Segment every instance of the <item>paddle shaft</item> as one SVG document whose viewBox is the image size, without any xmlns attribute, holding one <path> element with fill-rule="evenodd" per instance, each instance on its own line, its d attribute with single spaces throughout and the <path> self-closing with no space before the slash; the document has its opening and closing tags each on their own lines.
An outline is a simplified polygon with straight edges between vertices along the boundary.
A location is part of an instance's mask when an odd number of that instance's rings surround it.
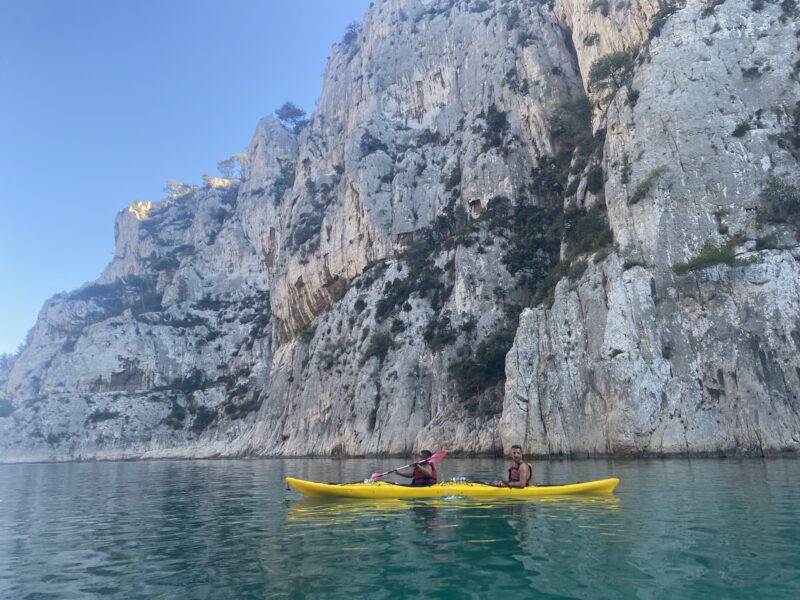
<svg viewBox="0 0 800 600">
<path fill-rule="evenodd" d="M 432 464 L 444 458 L 448 452 L 445 451 L 440 451 L 428 458 L 418 461 L 381 473 L 373 473 L 370 478 L 373 480 L 379 479 L 386 475 L 399 470 L 407 468 L 426 463 L 428 464 Z"/>
</svg>

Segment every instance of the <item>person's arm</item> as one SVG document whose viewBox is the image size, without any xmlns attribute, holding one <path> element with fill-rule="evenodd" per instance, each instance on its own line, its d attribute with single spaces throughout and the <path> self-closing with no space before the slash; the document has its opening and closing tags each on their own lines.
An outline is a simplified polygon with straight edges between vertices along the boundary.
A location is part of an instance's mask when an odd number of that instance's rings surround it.
<svg viewBox="0 0 800 600">
<path fill-rule="evenodd" d="M 530 469 L 527 464 L 523 463 L 519 466 L 520 481 L 508 482 L 506 483 L 507 487 L 512 488 L 525 488 L 530 477 L 532 480 L 532 474 Z"/>
<path fill-rule="evenodd" d="M 403 477 L 409 478 L 413 477 L 413 469 L 410 470 L 396 469 L 392 472 Z"/>
<path fill-rule="evenodd" d="M 417 465 L 420 469 L 425 475 L 427 477 L 432 477 L 433 475 L 433 470 L 431 465 L 427 463 L 420 463 Z"/>
</svg>

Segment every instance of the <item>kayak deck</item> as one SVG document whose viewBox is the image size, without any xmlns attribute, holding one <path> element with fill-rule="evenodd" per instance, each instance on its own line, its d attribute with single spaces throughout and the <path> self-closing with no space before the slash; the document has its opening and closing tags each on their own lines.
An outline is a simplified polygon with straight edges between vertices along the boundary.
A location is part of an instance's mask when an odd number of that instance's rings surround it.
<svg viewBox="0 0 800 600">
<path fill-rule="evenodd" d="M 524 488 L 504 488 L 477 482 L 445 482 L 425 487 L 413 487 L 379 481 L 375 482 L 346 484 L 322 483 L 286 477 L 287 485 L 306 496 L 318 498 L 359 498 L 364 499 L 387 498 L 430 498 L 450 496 L 485 497 L 528 497 L 579 494 L 611 494 L 619 482 L 619 478 L 614 478 L 563 485 L 541 486 L 531 486 Z"/>
</svg>

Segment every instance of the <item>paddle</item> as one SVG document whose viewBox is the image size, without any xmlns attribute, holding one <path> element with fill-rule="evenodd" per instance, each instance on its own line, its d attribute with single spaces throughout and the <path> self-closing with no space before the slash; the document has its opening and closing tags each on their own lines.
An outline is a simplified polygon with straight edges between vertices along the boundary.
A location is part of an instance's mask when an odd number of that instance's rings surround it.
<svg viewBox="0 0 800 600">
<path fill-rule="evenodd" d="M 379 479 L 386 475 L 398 470 L 418 465 L 424 463 L 433 463 L 437 462 L 442 459 L 447 455 L 447 451 L 441 451 L 434 454 L 430 457 L 426 459 L 415 462 L 386 472 L 380 473 L 374 473 L 370 476 L 370 480 L 374 481 Z"/>
</svg>

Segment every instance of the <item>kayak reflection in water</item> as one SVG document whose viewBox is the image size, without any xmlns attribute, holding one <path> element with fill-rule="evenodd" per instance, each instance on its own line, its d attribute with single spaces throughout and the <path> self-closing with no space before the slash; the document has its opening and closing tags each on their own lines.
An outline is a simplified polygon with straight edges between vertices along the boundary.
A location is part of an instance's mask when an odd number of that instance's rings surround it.
<svg viewBox="0 0 800 600">
<path fill-rule="evenodd" d="M 429 486 L 437 483 L 437 473 L 435 464 L 426 461 L 431 458 L 432 454 L 429 450 L 422 450 L 420 453 L 420 461 L 414 464 L 413 468 L 396 469 L 392 471 L 398 475 L 412 479 L 411 486 Z"/>
<path fill-rule="evenodd" d="M 492 485 L 500 487 L 517 488 L 525 488 L 531 483 L 533 476 L 533 468 L 531 464 L 524 461 L 521 445 L 514 444 L 511 448 L 511 455 L 513 462 L 512 466 L 508 469 L 508 479 L 492 481 Z"/>
</svg>

